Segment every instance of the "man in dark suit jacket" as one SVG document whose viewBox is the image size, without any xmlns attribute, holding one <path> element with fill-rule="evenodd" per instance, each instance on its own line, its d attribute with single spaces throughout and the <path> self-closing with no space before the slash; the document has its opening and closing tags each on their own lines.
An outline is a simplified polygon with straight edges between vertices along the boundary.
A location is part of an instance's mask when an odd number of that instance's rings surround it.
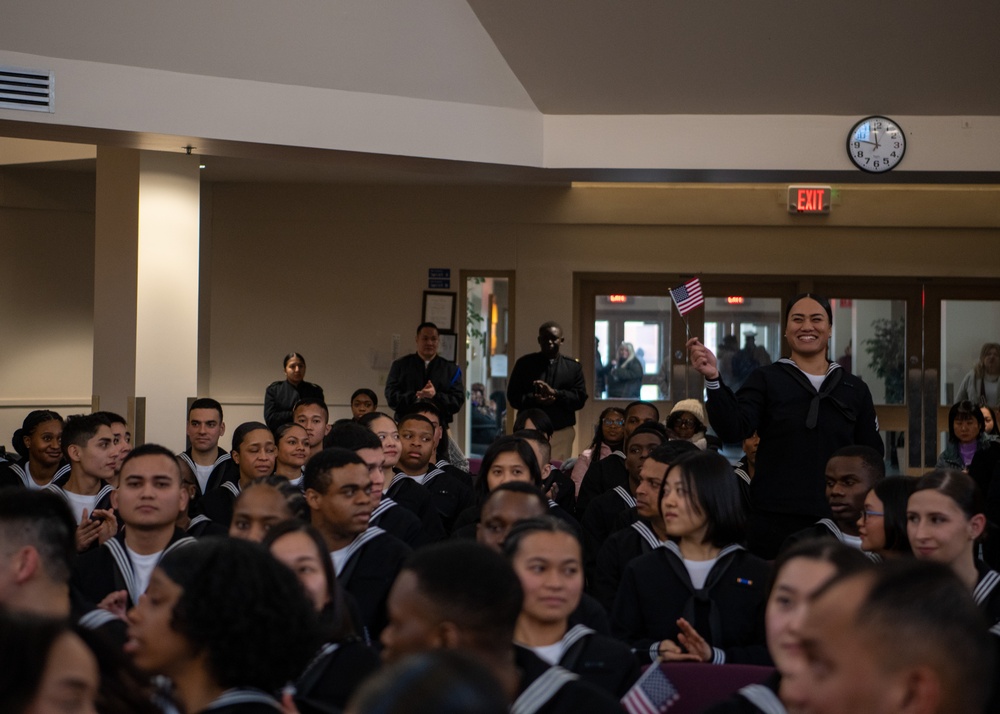
<svg viewBox="0 0 1000 714">
<path fill-rule="evenodd" d="M 556 322 L 546 322 L 540 326 L 538 336 L 539 352 L 522 356 L 516 361 L 509 380 L 507 394 L 509 402 L 517 409 L 539 408 L 552 420 L 555 431 L 551 439 L 553 460 L 564 461 L 572 456 L 572 447 L 575 436 L 576 412 L 583 407 L 588 397 L 581 366 L 576 360 L 560 355 L 560 348 L 564 340 L 561 328 Z"/>
</svg>

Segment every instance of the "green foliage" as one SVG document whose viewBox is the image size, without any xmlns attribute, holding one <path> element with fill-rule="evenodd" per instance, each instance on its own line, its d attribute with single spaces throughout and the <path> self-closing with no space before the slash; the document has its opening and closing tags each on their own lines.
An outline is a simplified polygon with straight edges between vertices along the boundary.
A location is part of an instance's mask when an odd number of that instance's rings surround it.
<svg viewBox="0 0 1000 714">
<path fill-rule="evenodd" d="M 868 366 L 885 382 L 885 404 L 904 404 L 905 350 L 905 322 L 903 318 L 896 319 L 880 318 L 872 321 L 874 337 L 864 340 L 864 348 L 870 359 Z"/>
</svg>

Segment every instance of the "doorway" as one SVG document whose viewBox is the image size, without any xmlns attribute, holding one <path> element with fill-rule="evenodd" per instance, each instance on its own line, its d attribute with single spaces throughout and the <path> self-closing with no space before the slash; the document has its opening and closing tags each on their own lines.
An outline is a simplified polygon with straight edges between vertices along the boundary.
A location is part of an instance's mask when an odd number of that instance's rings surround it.
<svg viewBox="0 0 1000 714">
<path fill-rule="evenodd" d="M 610 395 L 600 377 L 623 342 L 638 343 L 660 360 L 655 366 L 645 363 L 640 398 L 657 403 L 662 415 L 680 398 L 704 398 L 704 381 L 688 364 L 684 344 L 689 336 L 698 336 L 717 354 L 726 384 L 739 386 L 752 370 L 788 354 L 782 335 L 786 300 L 799 292 L 813 292 L 830 298 L 834 316 L 830 358 L 864 379 L 871 390 L 886 451 L 887 472 L 917 475 L 934 467 L 947 435 L 947 411 L 985 343 L 1000 342 L 1000 281 L 886 278 L 759 276 L 700 276 L 706 303 L 682 318 L 670 301 L 668 289 L 681 284 L 691 275 L 578 275 L 576 285 L 579 309 L 578 350 L 593 398 L 578 417 L 584 434 L 610 400 L 625 398 Z"/>
</svg>

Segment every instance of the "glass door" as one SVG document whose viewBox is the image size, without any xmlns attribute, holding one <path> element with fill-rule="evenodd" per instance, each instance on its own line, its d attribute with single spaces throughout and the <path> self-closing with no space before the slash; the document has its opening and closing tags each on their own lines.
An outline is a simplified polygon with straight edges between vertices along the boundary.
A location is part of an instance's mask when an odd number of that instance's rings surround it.
<svg viewBox="0 0 1000 714">
<path fill-rule="evenodd" d="M 470 467 L 476 465 L 490 443 L 504 432 L 507 413 L 506 397 L 507 379 L 512 364 L 509 360 L 513 294 L 513 275 L 506 273 L 468 272 L 462 271 L 463 295 L 466 309 L 461 322 L 465 338 L 464 358 L 462 365 L 468 398 L 466 405 L 462 436 L 457 437 L 470 459 Z"/>
<path fill-rule="evenodd" d="M 949 409 L 954 403 L 967 400 L 978 406 L 984 405 L 992 407 L 995 414 L 1000 400 L 1000 281 L 964 280 L 950 283 L 942 281 L 928 282 L 926 286 L 925 333 L 927 348 L 925 355 L 924 385 L 923 456 L 926 468 L 932 468 L 946 445 Z"/>
</svg>

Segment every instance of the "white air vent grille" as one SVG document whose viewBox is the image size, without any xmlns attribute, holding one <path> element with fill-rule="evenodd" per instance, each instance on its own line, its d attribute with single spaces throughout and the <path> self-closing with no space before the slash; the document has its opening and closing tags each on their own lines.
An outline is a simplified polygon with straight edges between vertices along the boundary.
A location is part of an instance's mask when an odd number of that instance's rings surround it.
<svg viewBox="0 0 1000 714">
<path fill-rule="evenodd" d="M 54 112 L 54 73 L 42 70 L 37 70 L 9 67 L 0 67 L 0 108 L 48 112 Z"/>
</svg>

